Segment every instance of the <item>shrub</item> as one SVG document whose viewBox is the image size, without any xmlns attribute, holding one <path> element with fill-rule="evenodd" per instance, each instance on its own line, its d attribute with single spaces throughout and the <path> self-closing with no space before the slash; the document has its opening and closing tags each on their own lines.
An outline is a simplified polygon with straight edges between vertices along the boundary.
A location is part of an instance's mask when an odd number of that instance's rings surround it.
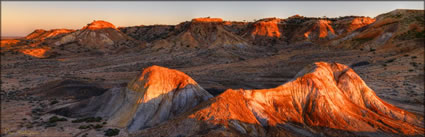
<svg viewBox="0 0 425 137">
<path fill-rule="evenodd" d="M 52 116 L 54 117 L 49 118 L 48 123 L 54 123 L 60 121 L 67 121 L 67 119 L 63 118 L 59 118 L 56 116 Z"/>
<path fill-rule="evenodd" d="M 388 60 L 384 63 L 390 63 L 395 61 L 395 58 Z"/>
<path fill-rule="evenodd" d="M 46 123 L 45 128 L 52 127 L 53 127 L 57 125 L 57 123 Z"/>
<path fill-rule="evenodd" d="M 90 125 L 81 125 L 81 127 L 80 125 L 78 129 L 86 129 L 90 128 Z"/>
<path fill-rule="evenodd" d="M 118 129 L 108 129 L 106 130 L 104 135 L 107 136 L 115 136 L 119 134 L 120 130 Z"/>
<path fill-rule="evenodd" d="M 93 122 L 99 122 L 103 119 L 100 117 L 86 117 L 88 118 L 76 119 L 78 120 L 73 120 L 72 123 L 79 123 L 84 122 L 88 123 Z"/>
<path fill-rule="evenodd" d="M 97 124 L 93 127 L 96 129 L 102 128 L 103 126 L 99 124 Z"/>
<path fill-rule="evenodd" d="M 50 102 L 50 106 L 51 105 L 58 103 L 58 101 L 56 100 L 52 100 L 54 101 Z"/>
</svg>

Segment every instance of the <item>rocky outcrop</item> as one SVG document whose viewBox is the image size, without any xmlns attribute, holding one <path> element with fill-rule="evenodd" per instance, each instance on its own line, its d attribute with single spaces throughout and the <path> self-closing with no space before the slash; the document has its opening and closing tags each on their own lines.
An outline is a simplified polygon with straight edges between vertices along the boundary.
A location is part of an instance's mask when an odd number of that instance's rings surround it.
<svg viewBox="0 0 425 137">
<path fill-rule="evenodd" d="M 412 45 L 421 45 L 419 41 L 416 42 L 417 39 L 422 39 L 425 33 L 425 30 L 422 24 L 424 22 L 423 18 L 424 14 L 423 10 L 396 10 L 380 15 L 376 17 L 374 22 L 368 25 L 362 27 L 336 40 L 329 42 L 332 46 L 338 47 L 358 49 L 374 50 L 378 49 L 405 50 L 403 51 L 416 49 L 417 47 L 413 46 L 397 47 L 397 45 L 404 44 L 405 40 L 411 41 Z M 362 20 L 365 22 L 370 22 L 373 20 Z"/>
<path fill-rule="evenodd" d="M 192 19 L 192 22 L 195 23 L 221 23 L 224 21 L 220 18 L 213 18 L 207 17 L 205 18 L 196 18 Z"/>
<path fill-rule="evenodd" d="M 327 39 L 331 39 L 335 37 L 336 37 L 335 32 L 331 25 L 331 21 L 327 20 L 317 20 L 313 21 L 307 22 L 304 24 L 307 26 L 305 31 L 302 31 L 304 38 L 308 39 L 309 40 L 314 40 Z"/>
<path fill-rule="evenodd" d="M 22 40 L 14 39 L 2 39 L 1 42 L 1 47 L 0 45 L 1 48 L 5 47 L 6 48 L 16 44 L 20 42 Z"/>
<path fill-rule="evenodd" d="M 46 48 L 46 47 L 44 48 L 27 48 L 19 50 L 19 52 L 20 52 L 26 55 L 31 56 L 38 58 L 44 58 L 48 57 L 48 56 L 47 52 L 51 49 L 50 48 Z"/>
<path fill-rule="evenodd" d="M 129 47 L 134 47 L 140 45 L 130 37 L 115 28 L 115 26 L 110 23 L 103 21 L 94 21 L 81 29 L 77 31 L 64 36 L 57 40 L 53 42 L 53 46 L 59 46 L 68 44 L 72 43 L 76 43 L 79 45 L 91 50 L 95 49 L 104 52 L 108 52 L 115 51 L 120 48 L 124 46 Z M 121 44 L 126 43 L 123 45 Z"/>
<path fill-rule="evenodd" d="M 280 19 L 275 18 L 271 18 L 269 19 L 265 19 L 258 21 L 253 24 L 254 27 L 251 33 L 251 37 L 255 38 L 257 36 L 277 37 L 281 37 L 281 33 L 278 24 L 280 23 Z"/>
<path fill-rule="evenodd" d="M 66 29 L 56 29 L 48 30 L 38 29 L 36 30 L 25 37 L 25 39 L 30 40 L 43 40 L 45 39 L 54 37 L 67 34 L 75 31 L 76 30 Z"/>
<path fill-rule="evenodd" d="M 333 25 L 335 29 L 335 33 L 338 35 L 343 35 L 354 31 L 360 28 L 368 25 L 374 22 L 375 20 L 375 19 L 368 17 L 350 17 L 352 18 L 341 19 L 334 22 L 331 24 Z"/>
<path fill-rule="evenodd" d="M 243 36 L 253 42 L 254 45 L 267 46 L 271 46 L 275 44 L 286 44 L 281 42 L 286 39 L 283 34 L 284 24 L 281 23 L 281 19 L 275 18 L 266 18 L 255 22 L 251 25 L 249 32 Z"/>
<path fill-rule="evenodd" d="M 423 122 L 423 117 L 417 116 L 404 110 L 398 108 L 381 100 L 352 69 L 344 65 L 336 63 L 318 62 L 306 67 L 297 74 L 294 79 L 280 86 L 271 89 L 249 90 L 240 89 L 236 90 L 228 90 L 218 96 L 199 105 L 193 110 L 186 114 L 158 126 L 143 130 L 132 135 L 135 136 L 191 136 L 195 135 L 214 136 L 317 136 L 321 135 L 330 136 L 380 136 L 403 135 L 420 135 L 424 134 Z"/>
<path fill-rule="evenodd" d="M 239 48 L 243 48 L 249 46 L 248 42 L 244 39 L 230 32 L 225 29 L 223 24 L 223 20 L 218 18 L 197 18 L 189 22 L 184 23 L 177 25 L 175 29 L 182 30 L 165 39 L 154 42 L 152 48 L 156 50 L 160 49 L 173 50 L 178 50 L 183 49 L 187 50 L 196 49 L 205 49 L 227 47 Z"/>
<path fill-rule="evenodd" d="M 101 20 L 99 20 L 95 21 L 97 20 L 93 21 L 94 22 L 90 23 L 86 26 L 81 29 L 86 30 L 84 29 L 92 30 L 107 29 L 109 28 L 114 29 L 116 29 L 116 27 L 112 24 L 108 22 Z"/>
<path fill-rule="evenodd" d="M 56 113 L 73 117 L 76 116 L 100 116 L 108 119 L 108 124 L 111 125 L 126 128 L 131 132 L 151 127 L 173 118 L 187 111 L 202 102 L 212 97 L 208 92 L 198 85 L 195 81 L 185 74 L 176 70 L 165 68 L 158 66 L 151 66 L 151 67 L 144 69 L 142 73 L 136 77 L 124 88 L 115 88 L 108 91 L 100 96 L 91 98 L 80 103 L 69 107 L 56 110 Z"/>
<path fill-rule="evenodd" d="M 170 34 L 172 32 L 175 30 L 175 26 L 173 25 L 154 25 L 146 26 L 142 25 L 140 26 L 122 27 L 118 28 L 120 31 L 135 39 L 146 42 L 153 42 L 153 41 L 162 39 L 167 38 Z"/>
</svg>

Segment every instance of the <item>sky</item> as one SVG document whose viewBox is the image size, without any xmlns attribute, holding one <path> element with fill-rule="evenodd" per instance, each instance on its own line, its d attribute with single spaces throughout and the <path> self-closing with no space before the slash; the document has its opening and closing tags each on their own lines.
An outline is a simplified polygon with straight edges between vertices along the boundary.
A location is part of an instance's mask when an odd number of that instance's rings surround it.
<svg viewBox="0 0 425 137">
<path fill-rule="evenodd" d="M 409 2 L 403 1 L 377 1 L 373 2 L 369 1 L 352 1 L 348 2 L 342 1 L 320 1 L 312 2 L 304 1 L 300 2 L 292 1 L 269 1 L 265 2 L 255 1 L 233 1 L 229 2 L 221 1 L 179 1 L 175 2 L 167 1 L 150 2 L 146 1 L 128 1 L 124 2 L 112 1 L 72 1 L 68 2 L 62 1 L 40 1 L 36 2 L 28 1 L 15 2 L 9 1 L 1 1 L 1 36 L 24 36 L 36 29 L 53 29 L 58 28 L 79 29 L 94 20 L 104 20 L 110 22 L 116 26 L 131 26 L 142 25 L 165 24 L 174 25 L 184 21 L 188 21 L 197 17 L 218 17 L 225 20 L 240 21 L 251 21 L 262 18 L 271 17 L 285 18 L 297 14 L 304 16 L 315 17 L 333 17 L 353 15 L 374 17 L 380 14 L 388 12 L 397 9 L 424 9 L 424 1 L 413 1 Z"/>
</svg>

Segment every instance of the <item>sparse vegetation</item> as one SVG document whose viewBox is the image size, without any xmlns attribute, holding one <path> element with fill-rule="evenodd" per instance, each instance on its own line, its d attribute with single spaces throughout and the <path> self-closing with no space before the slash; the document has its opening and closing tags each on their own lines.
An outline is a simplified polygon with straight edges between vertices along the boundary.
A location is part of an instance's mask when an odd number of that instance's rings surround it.
<svg viewBox="0 0 425 137">
<path fill-rule="evenodd" d="M 80 123 L 84 122 L 88 123 L 95 122 L 99 122 L 103 119 L 100 117 L 86 117 L 88 118 L 83 118 L 71 121 L 73 122 L 71 123 Z"/>
<path fill-rule="evenodd" d="M 59 102 L 56 100 L 54 100 L 50 102 L 50 105 L 53 105 Z"/>
<path fill-rule="evenodd" d="M 418 67 L 418 64 L 415 62 L 410 62 L 411 65 L 415 67 Z"/>
<path fill-rule="evenodd" d="M 49 118 L 48 123 L 53 123 L 61 121 L 67 121 L 67 119 L 63 118 L 59 118 L 56 116 L 51 116 L 53 117 Z"/>
<path fill-rule="evenodd" d="M 419 32 L 414 30 L 410 30 L 397 36 L 396 37 L 397 39 L 402 40 L 409 40 L 417 38 L 425 38 L 425 32 L 424 30 Z"/>
<path fill-rule="evenodd" d="M 91 128 L 91 125 L 81 125 L 81 127 L 80 125 L 78 129 L 86 129 Z"/>
<path fill-rule="evenodd" d="M 392 59 L 390 59 L 385 62 L 386 63 L 390 63 L 395 61 L 397 59 L 394 58 Z"/>
<path fill-rule="evenodd" d="M 107 136 L 115 136 L 119 134 L 120 130 L 118 129 L 108 129 L 106 130 L 104 135 Z"/>
<path fill-rule="evenodd" d="M 104 125 L 97 124 L 93 127 L 96 129 L 102 128 L 103 126 Z"/>
<path fill-rule="evenodd" d="M 58 126 L 57 125 L 57 123 L 52 123 L 49 122 L 45 123 L 45 128 L 52 127 Z"/>
</svg>

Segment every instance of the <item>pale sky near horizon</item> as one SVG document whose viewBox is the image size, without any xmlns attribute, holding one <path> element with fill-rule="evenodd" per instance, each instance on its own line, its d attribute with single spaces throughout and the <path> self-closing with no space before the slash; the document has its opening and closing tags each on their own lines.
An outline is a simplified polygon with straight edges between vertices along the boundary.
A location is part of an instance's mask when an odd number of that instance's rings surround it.
<svg viewBox="0 0 425 137">
<path fill-rule="evenodd" d="M 219 17 L 225 20 L 240 21 L 246 20 L 247 21 L 269 17 L 285 18 L 297 14 L 312 17 L 320 17 L 325 16 L 330 17 L 347 16 L 352 15 L 373 17 L 397 9 L 424 9 L 424 1 L 413 1 L 409 2 L 403 1 L 352 1 L 348 2 L 344 1 L 324 1 L 310 2 L 304 1 L 300 2 L 292 1 L 269 1 L 265 2 L 255 1 L 233 1 L 229 2 L 221 1 L 179 1 L 175 2 L 167 1 L 150 2 L 146 1 L 128 1 L 124 2 L 112 1 L 73 1 L 69 2 L 59 1 L 42 1 L 36 2 L 24 1 L 18 2 L 6 1 L 8 2 L 1 1 L 1 36 L 24 36 L 36 29 L 53 29 L 58 28 L 79 29 L 94 20 L 104 20 L 110 22 L 116 26 L 132 26 L 141 25 L 164 24 L 174 25 L 184 21 L 188 21 L 197 17 Z"/>
</svg>

